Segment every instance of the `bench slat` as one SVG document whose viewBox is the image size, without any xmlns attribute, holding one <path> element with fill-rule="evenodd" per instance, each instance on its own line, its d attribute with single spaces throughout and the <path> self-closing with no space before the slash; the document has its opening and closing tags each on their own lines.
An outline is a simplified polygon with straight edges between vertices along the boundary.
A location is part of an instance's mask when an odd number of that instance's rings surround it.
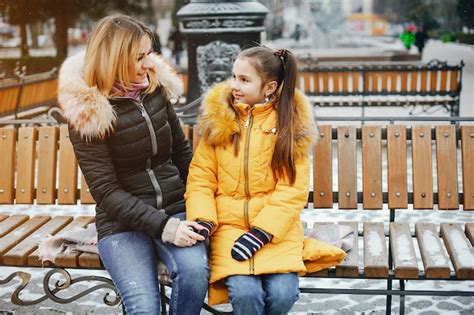
<svg viewBox="0 0 474 315">
<path fill-rule="evenodd" d="M 329 77 L 329 72 L 323 71 L 325 72 L 320 73 L 320 82 L 319 92 L 322 93 L 328 93 L 330 92 L 329 85 L 329 81 L 330 75 Z"/>
<path fill-rule="evenodd" d="M 78 171 L 78 166 L 72 145 L 69 139 L 68 125 L 61 125 L 60 128 L 59 153 L 59 172 L 58 195 L 58 204 L 76 204 L 77 202 Z"/>
<path fill-rule="evenodd" d="M 31 127 L 20 127 L 18 134 L 18 152 L 17 173 L 16 196 L 16 203 L 21 204 L 32 204 L 34 199 L 34 193 L 35 157 L 36 146 L 37 128 Z"/>
<path fill-rule="evenodd" d="M 446 92 L 448 89 L 447 83 L 448 81 L 448 71 L 446 70 L 441 70 L 440 73 L 440 91 L 442 92 Z"/>
<path fill-rule="evenodd" d="M 78 227 L 86 227 L 90 223 L 94 222 L 95 218 L 92 216 L 79 216 L 58 232 L 55 234 L 62 233 L 76 229 Z M 68 267 L 77 267 L 77 257 L 80 253 L 69 253 L 67 254 L 62 254 L 58 255 L 54 264 L 55 266 Z M 33 266 L 53 266 L 52 262 L 45 262 L 44 264 L 39 260 L 39 256 L 38 249 L 37 249 L 28 256 L 28 265 Z"/>
<path fill-rule="evenodd" d="M 369 222 L 364 222 L 363 224 L 364 234 L 364 275 L 369 278 L 374 277 L 388 277 L 388 258 L 383 223 L 379 222 L 375 223 Z"/>
<path fill-rule="evenodd" d="M 192 138 L 190 133 L 191 129 L 192 128 L 188 125 L 182 125 L 183 132 L 186 138 L 190 143 L 191 144 L 192 142 Z"/>
<path fill-rule="evenodd" d="M 319 277 L 327 277 L 328 275 L 328 269 L 325 269 L 321 270 L 311 274 L 311 275 Z M 313 229 L 319 229 L 322 227 L 320 226 L 329 225 L 335 224 L 332 222 L 315 222 L 313 225 Z"/>
<path fill-rule="evenodd" d="M 20 242 L 26 238 L 32 233 L 43 225 L 52 218 L 49 216 L 35 216 L 30 219 L 23 224 L 19 226 L 14 230 L 10 232 L 1 239 L 0 246 L 0 260 L 3 264 L 3 260 L 2 256 L 8 251 Z"/>
<path fill-rule="evenodd" d="M 431 223 L 415 223 L 415 231 L 425 272 L 425 276 L 428 278 L 439 279 L 446 279 L 450 277 L 450 269 L 448 256 L 442 245 L 441 240 L 437 231 L 435 224 Z"/>
<path fill-rule="evenodd" d="M 333 197 L 332 190 L 333 192 L 332 171 L 332 135 L 331 137 L 332 130 L 331 126 L 325 125 L 327 126 L 320 126 L 320 140 L 314 145 L 313 160 L 313 188 L 314 194 L 313 196 L 314 208 L 333 208 Z"/>
<path fill-rule="evenodd" d="M 98 254 L 88 253 L 82 253 L 78 258 L 78 265 L 82 267 L 89 268 L 103 268 L 100 258 Z"/>
<path fill-rule="evenodd" d="M 431 128 L 428 126 L 414 126 L 412 129 L 412 145 L 413 189 L 414 209 L 433 209 L 433 177 L 432 158 L 431 135 Z"/>
<path fill-rule="evenodd" d="M 357 158 L 356 135 L 356 130 L 354 126 L 337 126 L 338 160 L 338 180 L 339 208 L 344 209 L 357 209 Z"/>
<path fill-rule="evenodd" d="M 95 202 L 95 201 L 90 193 L 90 192 L 85 179 L 83 175 L 81 175 L 81 187 L 80 196 L 81 204 L 94 204 Z"/>
<path fill-rule="evenodd" d="M 381 92 L 386 93 L 390 90 L 389 86 L 388 82 L 389 83 L 390 74 L 392 74 L 388 71 L 381 71 L 380 74 L 380 79 L 381 77 L 379 89 Z"/>
<path fill-rule="evenodd" d="M 423 70 L 421 71 L 420 72 L 420 87 L 419 92 L 420 92 L 424 93 L 429 91 L 428 86 L 428 79 L 429 71 L 427 70 Z"/>
<path fill-rule="evenodd" d="M 402 71 L 400 74 L 400 79 L 401 85 L 400 83 L 400 88 L 399 92 L 407 92 L 408 90 L 407 85 L 408 87 L 408 71 Z"/>
<path fill-rule="evenodd" d="M 474 210 L 474 126 L 461 126 L 461 140 L 462 162 L 462 170 L 463 192 L 463 210 Z"/>
<path fill-rule="evenodd" d="M 391 252 L 393 259 L 394 269 L 396 278 L 409 279 L 417 279 L 419 276 L 419 271 L 414 247 L 408 223 L 402 223 L 390 222 L 390 232 Z"/>
<path fill-rule="evenodd" d="M 459 83 L 458 79 L 459 77 L 460 71 L 456 70 L 450 70 L 450 91 L 456 91 L 458 88 Z"/>
<path fill-rule="evenodd" d="M 474 246 L 474 223 L 466 223 L 465 227 L 465 231 L 466 235 L 470 241 L 472 246 L 473 244 Z"/>
<path fill-rule="evenodd" d="M 419 76 L 420 72 L 417 70 L 413 71 L 410 71 L 409 73 L 409 77 L 411 81 L 410 86 L 410 90 L 408 91 L 415 92 L 417 91 L 417 85 L 419 80 Z"/>
<path fill-rule="evenodd" d="M 340 225 L 344 225 L 349 226 L 353 229 L 354 233 L 354 240 L 352 248 L 347 254 L 342 263 L 336 266 L 336 276 L 343 277 L 357 277 L 358 275 L 359 256 L 358 239 L 358 222 L 339 222 Z"/>
<path fill-rule="evenodd" d="M 198 145 L 201 138 L 201 134 L 200 129 L 198 125 L 194 125 L 193 128 L 192 133 L 193 131 L 193 140 L 192 147 L 194 153 Z"/>
<path fill-rule="evenodd" d="M 437 88 L 438 76 L 438 70 L 436 69 L 430 71 L 430 91 L 432 92 L 436 92 Z"/>
<path fill-rule="evenodd" d="M 8 215 L 0 214 L 0 222 L 8 218 Z"/>
<path fill-rule="evenodd" d="M 407 172 L 407 155 L 406 132 L 406 127 L 401 125 L 391 125 L 387 127 L 387 163 L 388 165 L 387 170 L 388 192 L 388 207 L 391 209 L 406 209 L 408 206 Z"/>
<path fill-rule="evenodd" d="M 29 219 L 29 216 L 25 215 L 11 215 L 1 222 L 0 223 L 0 238 L 4 237 L 6 235 L 20 225 Z"/>
<path fill-rule="evenodd" d="M 363 202 L 364 209 L 382 209 L 383 204 L 382 193 L 382 170 L 381 137 L 381 126 L 362 126 L 362 156 Z"/>
<path fill-rule="evenodd" d="M 437 170 L 438 200 L 438 209 L 458 209 L 459 207 L 458 189 L 457 162 L 456 133 L 454 124 L 449 126 L 435 126 L 436 142 Z"/>
<path fill-rule="evenodd" d="M 16 106 L 18 97 L 19 97 L 19 93 L 20 89 L 19 86 L 9 87 L 11 88 L 1 89 L 0 92 L 0 96 L 2 96 L 2 102 L 0 102 L 0 116 L 6 113 L 14 111 Z"/>
<path fill-rule="evenodd" d="M 14 191 L 15 169 L 16 143 L 16 137 L 17 133 L 15 128 L 0 128 L 0 174 L 2 174 L 0 177 L 0 204 L 12 204 L 14 201 Z"/>
<path fill-rule="evenodd" d="M 74 219 L 70 216 L 54 216 L 53 218 L 38 229 L 21 242 L 11 249 L 3 256 L 2 260 L 3 264 L 8 265 L 14 265 L 18 266 L 23 265 L 27 265 L 27 261 L 28 257 L 32 252 L 38 248 L 37 243 L 43 238 L 47 235 L 52 235 L 56 234 L 59 230 L 63 228 Z"/>
<path fill-rule="evenodd" d="M 48 126 L 44 127 L 39 127 L 38 168 L 38 182 L 36 198 L 38 204 L 55 204 L 56 196 L 56 178 L 58 142 L 58 129 L 54 126 Z"/>
<path fill-rule="evenodd" d="M 457 278 L 462 279 L 474 279 L 474 255 L 472 251 L 472 247 L 469 241 L 463 231 L 461 224 L 455 223 L 441 223 L 441 234 L 456 272 Z"/>
</svg>

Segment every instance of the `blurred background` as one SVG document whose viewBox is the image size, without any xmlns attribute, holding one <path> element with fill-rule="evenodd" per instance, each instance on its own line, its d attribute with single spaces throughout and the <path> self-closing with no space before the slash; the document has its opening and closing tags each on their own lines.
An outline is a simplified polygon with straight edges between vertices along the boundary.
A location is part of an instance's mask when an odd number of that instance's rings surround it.
<svg viewBox="0 0 474 315">
<path fill-rule="evenodd" d="M 265 22 L 266 31 L 262 37 L 263 43 L 295 49 L 300 58 L 307 56 L 337 59 L 345 56 L 381 58 L 386 55 L 389 60 L 411 60 L 421 57 L 414 43 L 414 35 L 422 30 L 424 39 L 436 40 L 442 43 L 474 44 L 474 1 L 470 0 L 287 0 L 263 0 L 259 1 L 269 9 Z M 60 64 L 65 57 L 84 47 L 95 21 L 104 16 L 116 12 L 129 14 L 143 20 L 159 35 L 162 54 L 185 69 L 187 65 L 186 47 L 181 34 L 174 32 L 180 27 L 175 13 L 189 1 L 148 0 L 0 0 L 0 77 L 9 76 L 18 64 L 27 65 L 28 74 L 46 71 Z"/>
</svg>

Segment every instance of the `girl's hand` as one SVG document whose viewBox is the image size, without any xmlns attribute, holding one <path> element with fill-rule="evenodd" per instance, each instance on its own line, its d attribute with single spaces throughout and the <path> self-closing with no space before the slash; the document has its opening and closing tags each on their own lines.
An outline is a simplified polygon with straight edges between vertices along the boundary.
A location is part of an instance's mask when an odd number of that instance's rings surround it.
<svg viewBox="0 0 474 315">
<path fill-rule="evenodd" d="M 197 230 L 203 229 L 198 223 L 190 221 L 180 221 L 179 225 L 176 231 L 175 239 L 173 241 L 173 245 L 180 247 L 189 247 L 194 245 L 198 241 L 202 241 L 206 239 L 203 236 L 193 231 L 193 227 Z"/>
</svg>

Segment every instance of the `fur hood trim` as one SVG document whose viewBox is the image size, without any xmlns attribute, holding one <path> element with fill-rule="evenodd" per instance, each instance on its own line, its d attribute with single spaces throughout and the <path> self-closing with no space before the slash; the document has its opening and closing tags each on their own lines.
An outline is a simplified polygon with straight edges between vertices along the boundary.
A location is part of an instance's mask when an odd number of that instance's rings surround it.
<svg viewBox="0 0 474 315">
<path fill-rule="evenodd" d="M 102 139 L 113 130 L 116 118 L 116 113 L 109 101 L 105 96 L 100 93 L 96 86 L 90 88 L 86 83 L 83 75 L 85 52 L 84 51 L 66 59 L 62 65 L 59 73 L 58 96 L 58 100 L 66 118 L 74 130 L 78 132 L 83 139 L 90 140 L 97 137 Z M 169 98 L 178 97 L 183 93 L 183 84 L 176 72 L 161 56 L 151 55 L 152 61 L 155 65 L 159 84 L 162 87 Z"/>
<path fill-rule="evenodd" d="M 214 85 L 204 96 L 201 108 L 201 114 L 199 118 L 199 123 L 203 140 L 210 145 L 217 146 L 222 146 L 232 143 L 233 134 L 240 134 L 240 129 L 239 120 L 231 106 L 231 91 L 230 80 Z M 318 133 L 311 106 L 305 95 L 300 90 L 295 90 L 295 105 L 296 115 L 295 124 L 295 152 L 297 157 L 302 154 L 306 154 L 311 145 L 314 144 L 318 137 Z"/>
</svg>

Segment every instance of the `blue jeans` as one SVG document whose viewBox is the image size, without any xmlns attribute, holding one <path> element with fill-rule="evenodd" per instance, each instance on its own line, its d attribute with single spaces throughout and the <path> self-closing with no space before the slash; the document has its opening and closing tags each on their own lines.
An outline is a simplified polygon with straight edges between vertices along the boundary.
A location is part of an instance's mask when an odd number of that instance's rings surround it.
<svg viewBox="0 0 474 315">
<path fill-rule="evenodd" d="M 299 294 L 299 277 L 297 273 L 287 273 L 285 274 L 272 274 L 255 276 L 249 275 L 243 275 L 229 276 L 226 280 L 226 284 L 228 288 L 230 300 L 235 315 L 246 314 L 256 315 L 265 314 L 269 315 L 288 314 L 291 309 L 298 298 Z"/>
<path fill-rule="evenodd" d="M 105 237 L 99 241 L 98 246 L 102 262 L 109 273 L 121 296 L 127 314 L 160 314 L 160 298 L 159 283 L 157 277 L 157 261 L 158 257 L 167 267 L 172 281 L 172 291 L 170 305 L 170 314 L 199 314 L 205 298 L 208 288 L 209 272 L 207 252 L 204 242 L 198 242 L 195 246 L 182 248 L 163 243 L 160 239 L 153 239 L 144 232 L 135 231 L 112 234 Z M 184 220 L 184 213 L 173 216 Z"/>
</svg>

